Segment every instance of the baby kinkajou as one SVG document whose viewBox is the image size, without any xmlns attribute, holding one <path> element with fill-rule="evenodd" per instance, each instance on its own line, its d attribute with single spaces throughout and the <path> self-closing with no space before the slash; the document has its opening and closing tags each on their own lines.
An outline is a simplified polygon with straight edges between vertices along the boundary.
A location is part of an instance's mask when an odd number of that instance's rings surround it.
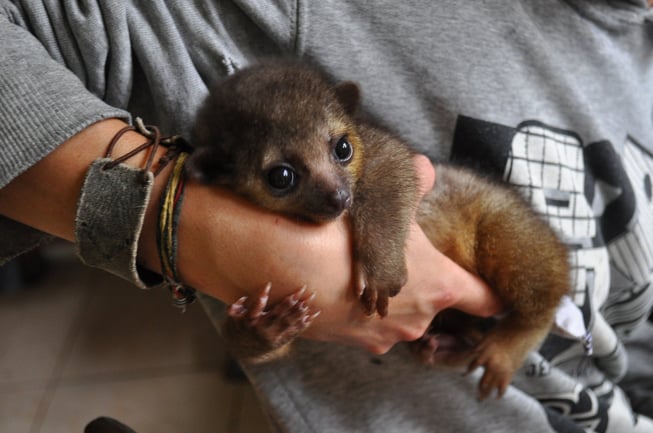
<svg viewBox="0 0 653 433">
<path fill-rule="evenodd" d="M 350 81 L 333 86 L 319 73 L 306 66 L 285 62 L 271 62 L 241 70 L 214 88 L 199 112 L 191 141 L 196 149 L 188 161 L 187 174 L 200 182 L 225 187 L 270 210 L 315 223 L 329 221 L 347 212 L 352 226 L 355 288 L 367 313 L 387 314 L 388 298 L 397 294 L 406 280 L 404 249 L 408 228 L 417 200 L 416 176 L 412 160 L 413 152 L 397 137 L 360 119 L 356 112 L 359 101 L 358 87 Z M 568 291 L 567 251 L 551 231 L 510 188 L 486 181 L 468 171 L 439 163 L 436 167 L 436 185 L 417 209 L 418 222 L 435 246 L 470 272 L 480 275 L 496 292 L 506 307 L 506 314 L 490 330 L 477 330 L 471 317 L 448 311 L 434 319 L 433 332 L 445 330 L 453 324 L 473 347 L 453 356 L 438 356 L 435 340 L 426 336 L 415 344 L 423 361 L 486 368 L 479 387 L 482 399 L 496 388 L 501 395 L 527 354 L 547 333 L 560 298 Z M 223 331 L 235 355 L 250 360 L 260 360 L 284 347 L 308 325 L 315 315 L 303 289 L 267 310 L 268 285 L 257 299 L 242 299 L 231 306 Z"/>
</svg>

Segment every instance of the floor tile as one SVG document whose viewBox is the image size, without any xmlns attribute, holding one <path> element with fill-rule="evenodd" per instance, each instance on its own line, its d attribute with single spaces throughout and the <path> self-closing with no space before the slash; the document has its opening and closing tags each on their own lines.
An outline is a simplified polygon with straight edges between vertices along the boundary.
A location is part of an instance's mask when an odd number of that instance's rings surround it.
<svg viewBox="0 0 653 433">
<path fill-rule="evenodd" d="M 168 371 L 175 368 L 212 365 L 222 364 L 224 353 L 217 335 L 200 305 L 190 305 L 185 313 L 170 305 L 168 293 L 163 289 L 141 290 L 115 277 L 102 272 L 97 272 L 92 288 L 93 294 L 80 320 L 80 326 L 75 336 L 73 348 L 62 374 L 65 379 L 124 373 L 145 372 L 159 369 Z"/>
<path fill-rule="evenodd" d="M 42 285 L 11 294 L 0 293 L 0 329 L 4 329 L 0 336 L 0 391 L 6 386 L 19 382 L 41 383 L 49 379 L 58 360 L 66 340 L 81 310 L 86 295 L 78 282 L 85 277 L 73 272 L 56 272 Z"/>
<path fill-rule="evenodd" d="M 55 393 L 46 416 L 39 431 L 51 433 L 81 433 L 85 425 L 97 416 L 110 416 L 128 425 L 139 433 L 207 433 L 226 432 L 232 415 L 231 385 L 223 382 L 219 370 L 189 373 L 158 377 L 67 386 L 60 386 Z"/>
<path fill-rule="evenodd" d="M 44 389 L 35 389 L 24 391 L 0 392 L 0 432 L 15 433 L 30 433 L 34 420 L 37 416 L 39 405 L 42 397 L 44 393 Z"/>
</svg>

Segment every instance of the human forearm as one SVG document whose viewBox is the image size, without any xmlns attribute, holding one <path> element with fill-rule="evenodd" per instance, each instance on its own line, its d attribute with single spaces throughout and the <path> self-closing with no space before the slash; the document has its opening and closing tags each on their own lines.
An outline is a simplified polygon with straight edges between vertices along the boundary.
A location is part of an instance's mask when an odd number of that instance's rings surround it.
<svg viewBox="0 0 653 433">
<path fill-rule="evenodd" d="M 0 191 L 0 214 L 49 234 L 74 242 L 77 209 L 84 180 L 92 162 L 104 156 L 109 142 L 127 124 L 120 119 L 108 119 L 93 124 L 67 140 L 39 162 L 17 177 Z M 138 242 L 138 259 L 141 264 L 156 272 L 160 272 L 159 258 L 156 243 L 156 226 L 159 200 L 172 166 L 167 166 L 154 180 Z M 222 300 L 230 299 L 229 292 L 224 294 L 221 290 L 232 286 L 218 278 L 228 274 L 210 271 L 218 268 L 215 263 L 206 264 L 207 273 L 192 265 L 203 263 L 193 259 L 192 264 L 186 265 L 186 251 L 196 251 L 194 239 L 183 239 L 184 253 L 180 253 L 181 268 L 190 270 L 186 274 L 192 284 L 198 282 L 197 288 L 207 287 L 210 294 Z M 134 149 L 146 141 L 145 137 L 135 132 L 127 132 L 117 143 L 112 153 L 113 157 L 120 156 Z M 206 202 L 197 207 L 193 205 L 194 199 L 203 192 L 211 194 L 205 189 L 190 186 L 189 190 L 197 189 L 198 194 L 188 193 L 188 201 L 191 208 L 210 209 L 209 215 L 217 213 L 217 208 Z M 126 165 L 136 168 L 144 167 L 151 148 L 125 161 Z M 126 203 L 117 192 L 112 206 L 138 206 L 142 203 Z M 183 227 L 188 219 L 190 226 L 197 212 L 185 212 Z M 212 240 L 224 225 L 217 226 L 208 234 Z M 158 148 L 155 161 L 165 153 L 165 148 Z M 197 237 L 206 238 L 208 233 L 199 233 Z M 212 282 L 202 284 L 203 276 Z M 111 216 L 107 215 L 106 223 L 110 223 Z M 210 249 L 217 250 L 214 243 Z"/>
<path fill-rule="evenodd" d="M 307 274 L 317 266 L 301 265 L 307 251 L 322 252 L 342 259 L 339 266 L 331 259 L 333 264 L 341 269 L 341 286 L 347 285 L 348 257 L 338 251 L 348 251 L 345 224 L 316 227 L 303 226 L 271 214 L 262 212 L 224 192 L 189 182 L 179 229 L 179 268 L 184 282 L 224 301 L 231 302 L 243 294 L 257 290 L 269 279 L 275 283 L 274 296 L 281 296 L 303 280 L 315 281 L 319 275 L 310 280 Z M 70 241 L 74 241 L 75 219 L 80 192 L 89 166 L 94 160 L 103 156 L 110 139 L 127 124 L 117 119 L 109 119 L 94 124 L 72 137 L 43 159 L 0 190 L 0 213 L 19 222 Z M 156 240 L 156 226 L 159 198 L 167 180 L 171 166 L 155 178 L 139 242 L 138 254 L 140 263 L 151 270 L 160 271 Z M 132 131 L 122 137 L 113 152 L 114 156 L 125 154 L 145 141 L 145 137 Z M 127 166 L 143 167 L 149 152 L 145 151 L 126 161 Z M 122 206 L 120 197 L 116 197 L 115 206 Z M 161 148 L 156 159 L 166 151 Z M 280 249 L 279 245 L 288 245 L 288 249 Z M 335 276 L 332 269 L 331 282 Z"/>
<path fill-rule="evenodd" d="M 80 191 L 88 168 L 95 159 L 102 157 L 111 138 L 126 124 L 119 119 L 108 119 L 96 123 L 83 130 L 66 141 L 38 163 L 16 178 L 4 188 L 0 189 L 0 213 L 22 223 L 70 241 L 74 241 L 75 217 Z M 122 154 L 144 142 L 145 138 L 135 133 L 128 133 L 119 143 L 115 153 Z M 126 162 L 131 166 L 138 167 L 143 165 L 146 154 L 142 153 Z M 160 189 L 159 180 L 155 185 L 155 192 Z"/>
<path fill-rule="evenodd" d="M 22 88 L 8 89 L 12 83 L 0 82 L 0 98 L 4 110 L 0 110 L 0 141 L 2 176 L 0 180 L 0 213 L 31 226 L 66 239 L 72 240 L 74 225 L 74 217 L 78 195 L 86 171 L 91 161 L 101 155 L 111 135 L 109 125 L 124 125 L 122 121 L 116 119 L 97 121 L 100 117 L 118 115 L 121 111 L 101 104 L 89 108 L 89 113 L 73 119 L 76 115 L 70 110 L 70 118 L 62 119 L 63 114 L 58 113 L 45 122 L 43 109 L 50 101 L 44 100 L 32 111 L 32 105 L 15 101 L 22 98 L 21 93 L 35 91 L 27 83 Z M 57 113 L 58 106 L 51 104 L 47 109 Z M 74 134 L 80 127 L 82 131 L 66 141 L 65 136 Z M 83 127 L 90 122 L 91 126 Z"/>
</svg>

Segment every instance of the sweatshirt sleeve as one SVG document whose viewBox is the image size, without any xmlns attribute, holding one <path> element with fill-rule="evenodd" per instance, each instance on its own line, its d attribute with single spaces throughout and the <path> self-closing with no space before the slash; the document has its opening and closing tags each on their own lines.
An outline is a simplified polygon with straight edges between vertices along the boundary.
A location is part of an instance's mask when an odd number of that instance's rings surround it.
<svg viewBox="0 0 653 433">
<path fill-rule="evenodd" d="M 130 118 L 127 112 L 110 106 L 86 89 L 77 76 L 54 60 L 37 40 L 27 31 L 11 22 L 9 17 L 0 13 L 0 37 L 3 47 L 0 52 L 0 188 L 41 159 L 63 142 L 92 123 L 109 117 Z"/>
<path fill-rule="evenodd" d="M 116 117 L 128 119 L 129 115 L 124 111 L 110 106 L 86 89 L 77 76 L 55 61 L 37 40 L 27 31 L 12 23 L 8 15 L 0 11 L 0 40 L 2 44 L 0 51 L 0 188 L 44 157 L 67 139 L 91 124 L 105 118 Z M 3 239 L 0 255 L 0 264 L 47 241 L 51 236 L 0 216 L 0 233 Z"/>
</svg>

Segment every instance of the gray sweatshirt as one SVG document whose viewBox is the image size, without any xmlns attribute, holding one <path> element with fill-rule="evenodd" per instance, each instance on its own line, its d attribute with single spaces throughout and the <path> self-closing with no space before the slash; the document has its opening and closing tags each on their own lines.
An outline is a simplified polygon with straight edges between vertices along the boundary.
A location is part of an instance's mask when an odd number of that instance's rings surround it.
<svg viewBox="0 0 653 433">
<path fill-rule="evenodd" d="M 653 217 L 651 177 L 653 170 L 653 31 L 645 1 L 569 0 L 466 2 L 447 0 L 436 2 L 353 1 L 263 0 L 168 2 L 162 0 L 86 1 L 0 1 L 0 188 L 75 133 L 101 118 L 140 116 L 169 133 L 185 133 L 210 83 L 265 56 L 294 55 L 320 67 L 336 78 L 355 80 L 361 85 L 365 110 L 405 138 L 416 149 L 435 159 L 451 159 L 503 178 L 517 186 L 570 246 L 573 269 L 570 310 L 580 317 L 567 337 L 552 333 L 538 353 L 532 353 L 503 400 L 479 403 L 474 399 L 478 374 L 467 377 L 419 366 L 401 345 L 380 358 L 355 349 L 302 340 L 287 360 L 250 368 L 247 372 L 280 431 L 303 432 L 579 432 L 653 432 L 653 420 L 643 415 L 635 416 L 622 388 L 617 386 L 629 367 L 623 342 L 633 330 L 640 334 L 653 301 L 650 283 L 653 266 Z M 40 239 L 40 234 L 3 218 L 0 257 L 11 257 Z M 630 394 L 634 406 L 653 391 L 639 388 Z M 213 318 L 219 318 L 219 305 L 207 299 L 206 304 Z M 636 410 L 653 417 L 653 408 L 643 405 Z"/>
</svg>

